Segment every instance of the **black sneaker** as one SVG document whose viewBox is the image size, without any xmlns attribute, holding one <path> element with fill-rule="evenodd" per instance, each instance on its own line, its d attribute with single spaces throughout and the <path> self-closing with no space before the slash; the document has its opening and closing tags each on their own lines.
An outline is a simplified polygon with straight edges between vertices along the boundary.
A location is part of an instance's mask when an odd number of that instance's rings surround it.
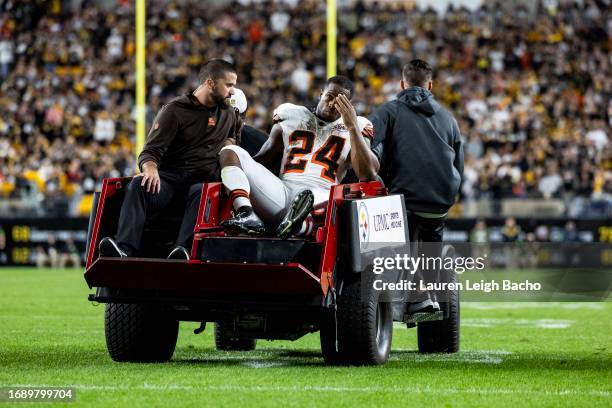
<svg viewBox="0 0 612 408">
<path fill-rule="evenodd" d="M 125 251 L 124 251 L 116 244 L 114 240 L 109 237 L 104 237 L 100 242 L 99 247 L 99 251 L 100 257 L 113 257 L 124 258 L 128 256 Z"/>
<path fill-rule="evenodd" d="M 438 303 L 433 301 L 429 298 L 420 302 L 412 303 L 409 304 L 407 312 L 410 314 L 419 313 L 432 313 L 441 309 Z"/>
<path fill-rule="evenodd" d="M 308 214 L 313 210 L 314 198 L 312 191 L 308 190 L 304 190 L 295 197 L 287 213 L 277 229 L 276 233 L 279 238 L 284 239 L 298 232 L 302 226 L 303 221 L 307 218 Z"/>
<path fill-rule="evenodd" d="M 252 235 L 259 235 L 265 233 L 265 226 L 262 220 L 256 214 L 251 206 L 244 206 L 239 208 L 235 215 L 231 218 L 222 222 L 221 226 L 231 233 L 244 233 Z"/>
<path fill-rule="evenodd" d="M 167 258 L 167 259 L 180 260 L 189 260 L 190 258 L 189 252 L 183 246 L 179 245 L 177 245 L 169 254 Z"/>
</svg>

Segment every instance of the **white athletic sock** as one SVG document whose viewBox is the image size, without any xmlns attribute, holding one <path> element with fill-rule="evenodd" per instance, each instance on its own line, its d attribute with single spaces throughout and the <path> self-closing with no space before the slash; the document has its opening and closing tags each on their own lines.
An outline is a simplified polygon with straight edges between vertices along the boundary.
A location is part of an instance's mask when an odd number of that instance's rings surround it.
<svg viewBox="0 0 612 408">
<path fill-rule="evenodd" d="M 252 205 L 249 198 L 248 197 L 240 196 L 234 196 L 233 203 L 233 208 L 236 210 L 240 209 L 241 207 L 246 206 L 252 207 Z"/>
<path fill-rule="evenodd" d="M 236 166 L 228 166 L 221 169 L 221 179 L 224 185 L 230 192 L 230 200 L 232 200 L 234 209 L 238 209 L 243 206 L 252 206 L 249 198 L 250 188 L 247 176 L 241 168 Z"/>
</svg>

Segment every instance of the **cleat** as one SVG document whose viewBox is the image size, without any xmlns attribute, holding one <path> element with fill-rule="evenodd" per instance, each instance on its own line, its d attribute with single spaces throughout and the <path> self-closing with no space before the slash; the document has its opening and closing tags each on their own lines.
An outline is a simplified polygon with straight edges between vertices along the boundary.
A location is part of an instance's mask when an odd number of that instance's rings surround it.
<svg viewBox="0 0 612 408">
<path fill-rule="evenodd" d="M 125 251 L 124 251 L 116 244 L 114 240 L 109 237 L 105 237 L 100 241 L 99 248 L 99 253 L 100 257 L 107 257 L 124 258 L 128 256 Z"/>
<path fill-rule="evenodd" d="M 183 260 L 187 261 L 190 260 L 190 256 L 188 251 L 182 246 L 178 245 L 170 252 L 167 258 L 168 259 L 179 260 Z"/>
<path fill-rule="evenodd" d="M 309 190 L 305 190 L 301 192 L 294 198 L 289 210 L 280 224 L 276 232 L 277 236 L 282 239 L 286 239 L 291 235 L 296 234 L 302 226 L 303 221 L 307 218 L 308 214 L 313 210 L 314 198 L 313 192 Z"/>
<path fill-rule="evenodd" d="M 257 215 L 250 206 L 242 206 L 233 217 L 222 222 L 221 226 L 227 231 L 234 234 L 245 233 L 251 235 L 259 235 L 265 233 L 265 226 L 262 220 Z"/>
</svg>

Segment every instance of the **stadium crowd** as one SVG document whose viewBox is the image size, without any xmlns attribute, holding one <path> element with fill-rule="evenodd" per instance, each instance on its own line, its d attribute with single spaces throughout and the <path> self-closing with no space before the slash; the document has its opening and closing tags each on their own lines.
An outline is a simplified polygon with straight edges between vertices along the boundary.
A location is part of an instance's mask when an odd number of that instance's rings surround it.
<svg viewBox="0 0 612 408">
<path fill-rule="evenodd" d="M 465 139 L 466 166 L 462 191 L 463 198 L 565 198 L 576 196 L 610 200 L 612 192 L 612 146 L 608 141 L 611 126 L 612 104 L 610 97 L 612 86 L 609 33 L 612 26 L 612 16 L 604 2 L 547 1 L 540 4 L 532 15 L 527 8 L 481 8 L 473 13 L 463 9 L 449 9 L 442 19 L 432 11 L 405 14 L 393 5 L 364 6 L 342 16 L 340 71 L 349 72 L 364 88 L 357 91 L 359 108 L 366 110 L 383 102 L 397 93 L 397 80 L 402 63 L 418 55 L 425 56 L 437 68 L 433 91 L 455 114 Z"/>
<path fill-rule="evenodd" d="M 451 8 L 442 16 L 431 10 L 406 9 L 405 2 L 366 3 L 346 1 L 339 15 L 338 72 L 350 76 L 357 84 L 355 103 L 358 113 L 365 115 L 398 92 L 401 64 L 417 56 L 435 65 L 434 94 L 455 113 L 465 139 L 466 163 L 462 200 L 485 198 L 585 198 L 612 203 L 612 145 L 607 141 L 612 127 L 612 71 L 609 46 L 612 17 L 604 1 L 551 0 L 539 3 L 535 10 L 483 6 L 475 11 Z M 73 213 L 82 196 L 94 190 L 103 177 L 134 174 L 134 106 L 135 72 L 134 2 L 122 0 L 109 12 L 87 2 L 72 10 L 59 0 L 22 2 L 8 0 L 0 3 L 0 197 L 26 197 L 50 205 L 62 201 L 73 204 Z M 195 86 L 200 63 L 215 56 L 235 62 L 239 72 L 238 84 L 250 101 L 247 122 L 265 131 L 269 130 L 273 108 L 283 102 L 312 104 L 325 77 L 325 2 L 313 0 L 276 2 L 241 0 L 213 11 L 205 2 L 180 0 L 147 2 L 147 89 L 149 121 L 166 100 Z"/>
</svg>

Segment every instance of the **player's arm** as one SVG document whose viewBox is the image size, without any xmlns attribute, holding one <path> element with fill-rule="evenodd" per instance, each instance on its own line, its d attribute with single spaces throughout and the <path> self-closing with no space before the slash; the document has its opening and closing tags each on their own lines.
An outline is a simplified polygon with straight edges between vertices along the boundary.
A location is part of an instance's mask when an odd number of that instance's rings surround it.
<svg viewBox="0 0 612 408">
<path fill-rule="evenodd" d="M 343 121 L 349 132 L 351 141 L 351 148 L 350 152 L 351 164 L 356 174 L 360 181 L 369 181 L 374 180 L 379 168 L 379 164 L 377 159 L 371 151 L 369 142 L 362 136 L 361 131 L 357 122 L 357 116 L 354 108 L 348 99 L 345 95 L 340 94 L 336 98 L 336 108 L 343 118 Z"/>
<path fill-rule="evenodd" d="M 262 146 L 260 150 L 253 158 L 256 161 L 260 163 L 269 169 L 275 164 L 282 155 L 283 149 L 284 148 L 282 136 L 283 136 L 283 131 L 280 124 L 275 124 L 272 128 L 269 136 L 265 143 Z"/>
<path fill-rule="evenodd" d="M 178 123 L 169 105 L 165 105 L 160 111 L 156 117 L 148 135 L 143 149 L 138 158 L 138 164 L 143 176 L 141 184 L 145 188 L 147 192 L 156 193 L 160 192 L 161 181 L 159 176 L 158 167 L 161 160 L 166 151 L 175 138 L 178 131 Z"/>
</svg>

